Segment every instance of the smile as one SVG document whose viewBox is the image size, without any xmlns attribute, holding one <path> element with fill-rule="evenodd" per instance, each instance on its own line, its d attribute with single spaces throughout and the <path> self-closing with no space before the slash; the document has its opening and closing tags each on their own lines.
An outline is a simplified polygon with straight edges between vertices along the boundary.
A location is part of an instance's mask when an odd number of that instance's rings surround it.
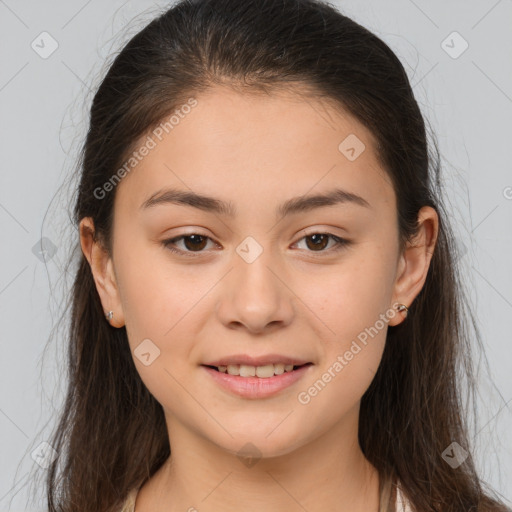
<svg viewBox="0 0 512 512">
<path fill-rule="evenodd" d="M 258 399 L 270 397 L 291 386 L 304 376 L 314 364 L 308 363 L 300 365 L 286 365 L 278 363 L 279 364 L 268 364 L 263 366 L 239 365 L 214 366 L 210 365 L 200 365 L 213 381 L 222 389 L 238 396 L 249 399 Z"/>
</svg>

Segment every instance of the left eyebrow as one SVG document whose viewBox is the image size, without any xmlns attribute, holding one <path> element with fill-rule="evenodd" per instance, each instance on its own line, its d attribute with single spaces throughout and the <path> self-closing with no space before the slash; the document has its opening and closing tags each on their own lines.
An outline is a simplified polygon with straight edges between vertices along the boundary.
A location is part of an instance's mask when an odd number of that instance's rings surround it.
<svg viewBox="0 0 512 512">
<path fill-rule="evenodd" d="M 236 209 L 233 203 L 225 201 L 205 195 L 201 195 L 191 191 L 186 191 L 175 189 L 166 189 L 157 192 L 143 202 L 140 208 L 145 209 L 153 207 L 161 204 L 176 204 L 189 206 L 200 209 L 204 211 L 216 213 L 232 217 L 236 216 Z M 284 202 L 278 207 L 276 212 L 278 216 L 283 217 L 293 214 L 308 212 L 317 208 L 342 204 L 352 204 L 371 209 L 370 204 L 362 196 L 337 188 L 328 192 L 314 195 L 294 197 Z"/>
</svg>

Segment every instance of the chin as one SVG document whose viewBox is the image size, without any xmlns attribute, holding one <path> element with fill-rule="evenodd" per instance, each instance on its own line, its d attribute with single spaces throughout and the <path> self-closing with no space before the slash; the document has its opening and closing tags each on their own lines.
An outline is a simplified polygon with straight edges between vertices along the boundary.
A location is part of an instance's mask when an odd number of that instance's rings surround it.
<svg viewBox="0 0 512 512">
<path fill-rule="evenodd" d="M 275 423 L 274 427 L 270 428 L 261 428 L 256 421 L 235 430 L 229 430 L 229 426 L 225 426 L 233 436 L 233 438 L 226 434 L 222 439 L 212 439 L 218 446 L 227 452 L 242 459 L 246 458 L 251 459 L 265 459 L 286 456 L 302 446 L 306 443 L 305 437 L 297 435 L 297 432 L 293 432 L 282 429 L 282 425 L 276 428 L 279 422 Z"/>
</svg>

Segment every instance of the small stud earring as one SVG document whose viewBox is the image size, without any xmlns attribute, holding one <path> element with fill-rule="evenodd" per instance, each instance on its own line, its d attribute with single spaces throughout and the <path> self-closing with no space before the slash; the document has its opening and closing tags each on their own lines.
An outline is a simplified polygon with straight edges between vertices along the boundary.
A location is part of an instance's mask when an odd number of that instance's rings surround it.
<svg viewBox="0 0 512 512">
<path fill-rule="evenodd" d="M 409 314 L 409 309 L 406 305 L 399 303 L 396 308 L 398 312 L 405 311 L 407 318 L 408 312 Z"/>
<path fill-rule="evenodd" d="M 106 315 L 106 319 L 109 321 L 112 320 L 113 316 L 113 311 L 109 311 Z"/>
</svg>

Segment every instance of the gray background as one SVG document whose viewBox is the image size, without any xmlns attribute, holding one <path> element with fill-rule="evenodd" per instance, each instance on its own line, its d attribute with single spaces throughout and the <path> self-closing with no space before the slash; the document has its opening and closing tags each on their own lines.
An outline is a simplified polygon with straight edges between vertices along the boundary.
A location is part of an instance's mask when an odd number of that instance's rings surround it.
<svg viewBox="0 0 512 512">
<path fill-rule="evenodd" d="M 39 496 L 44 471 L 30 455 L 45 441 L 56 417 L 65 387 L 63 355 L 68 314 L 64 307 L 74 267 L 66 268 L 66 260 L 77 237 L 67 212 L 72 196 L 76 152 L 86 132 L 87 110 L 108 57 L 169 2 L 77 0 L 40 1 L 0 0 L 0 156 L 0 223 L 1 231 L 0 300 L 2 357 L 0 363 L 0 511 L 44 510 L 39 503 L 27 503 L 29 489 Z M 481 476 L 512 503 L 512 335 L 512 273 L 510 269 L 512 242 L 512 176 L 510 158 L 512 107 L 512 0 L 453 1 L 336 1 L 343 11 L 384 39 L 404 62 L 422 110 L 437 135 L 443 157 L 445 187 L 469 293 L 476 311 L 489 364 L 479 361 L 479 413 L 472 440 Z M 45 236 L 46 264 L 36 247 Z M 54 43 L 59 47 L 45 59 L 40 55 L 51 50 Z M 42 353 L 51 334 L 53 342 Z M 53 330 L 62 317 L 62 329 Z"/>
</svg>

